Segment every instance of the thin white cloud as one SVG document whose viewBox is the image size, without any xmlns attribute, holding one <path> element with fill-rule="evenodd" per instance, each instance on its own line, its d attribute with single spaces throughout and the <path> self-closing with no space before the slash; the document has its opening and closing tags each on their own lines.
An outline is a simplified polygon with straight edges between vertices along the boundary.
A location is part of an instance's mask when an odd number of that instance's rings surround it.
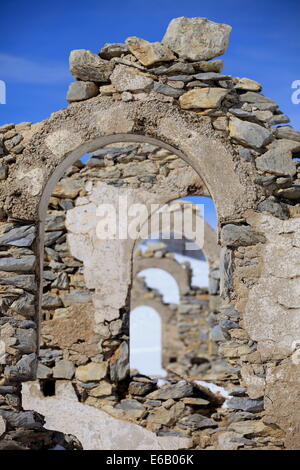
<svg viewBox="0 0 300 470">
<path fill-rule="evenodd" d="M 21 83 L 44 84 L 57 84 L 66 82 L 70 80 L 70 74 L 68 70 L 68 63 L 46 63 L 36 62 L 28 59 L 7 54 L 0 53 L 0 79 L 3 80 Z"/>
</svg>

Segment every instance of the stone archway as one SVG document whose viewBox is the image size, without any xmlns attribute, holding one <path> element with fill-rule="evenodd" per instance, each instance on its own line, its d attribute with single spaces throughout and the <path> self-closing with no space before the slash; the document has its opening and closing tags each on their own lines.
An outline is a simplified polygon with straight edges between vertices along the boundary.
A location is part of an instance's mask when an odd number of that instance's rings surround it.
<svg viewBox="0 0 300 470">
<path fill-rule="evenodd" d="M 237 367 L 247 388 L 249 397 L 237 397 L 231 407 L 238 409 L 265 409 L 264 421 L 278 425 L 287 435 L 286 445 L 291 448 L 299 446 L 299 364 L 297 353 L 300 330 L 298 289 L 299 259 L 299 182 L 296 163 L 293 158 L 300 149 L 299 133 L 289 128 L 272 129 L 273 115 L 280 124 L 281 115 L 276 103 L 260 94 L 261 86 L 254 81 L 219 75 L 220 64 L 199 61 L 200 54 L 190 57 L 178 46 L 178 42 L 189 47 L 190 35 L 175 26 L 184 20 L 197 36 L 203 19 L 177 19 L 164 40 L 162 47 L 168 46 L 177 55 L 164 55 L 146 64 L 132 42 L 128 41 L 130 59 L 104 60 L 86 50 L 71 55 L 71 68 L 81 87 L 89 88 L 87 83 L 110 82 L 108 97 L 102 90 L 99 96 L 83 95 L 88 100 L 74 103 L 40 123 L 1 126 L 0 131 L 6 169 L 1 183 L 1 245 L 6 250 L 0 264 L 4 315 L 1 319 L 1 340 L 5 350 L 1 373 L 5 386 L 14 386 L 35 376 L 37 342 L 36 325 L 38 321 L 37 290 L 41 282 L 41 254 L 47 201 L 57 181 L 67 167 L 84 154 L 114 142 L 149 142 L 170 150 L 186 161 L 202 178 L 215 203 L 219 221 L 219 237 L 222 245 L 221 284 L 225 305 L 221 307 L 220 325 L 227 339 L 220 349 Z M 108 288 L 100 300 L 109 314 L 125 307 L 130 278 L 130 246 L 125 243 L 99 281 Z M 181 92 L 168 97 L 164 86 L 172 74 L 171 69 L 185 73 Z M 214 24 L 223 46 L 205 57 L 209 59 L 224 51 L 228 37 L 223 25 Z M 168 67 L 158 70 L 151 66 L 157 61 L 168 61 Z M 112 287 L 116 281 L 122 286 L 116 297 L 112 297 Z M 146 42 L 146 50 L 154 52 L 156 47 Z M 116 245 L 108 244 L 105 252 L 116 250 Z M 92 74 L 100 69 L 104 73 L 101 79 Z M 195 80 L 203 83 L 186 88 Z M 288 417 L 281 411 L 289 408 Z"/>
</svg>

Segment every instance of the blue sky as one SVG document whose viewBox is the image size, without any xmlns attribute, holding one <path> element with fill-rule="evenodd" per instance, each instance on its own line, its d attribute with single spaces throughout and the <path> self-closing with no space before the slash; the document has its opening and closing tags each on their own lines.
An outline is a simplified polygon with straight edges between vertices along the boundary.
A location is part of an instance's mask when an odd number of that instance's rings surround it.
<svg viewBox="0 0 300 470">
<path fill-rule="evenodd" d="M 105 42 L 123 42 L 128 36 L 135 35 L 151 41 L 156 41 L 162 38 L 170 19 L 179 16 L 203 16 L 215 21 L 231 24 L 233 29 L 228 50 L 224 56 L 226 73 L 238 76 L 247 76 L 261 82 L 264 86 L 264 93 L 279 103 L 283 111 L 289 115 L 295 128 L 300 129 L 300 105 L 291 104 L 291 83 L 295 80 L 300 80 L 300 4 L 298 0 L 275 1 L 269 0 L 245 2 L 238 0 L 216 0 L 212 2 L 205 0 L 116 0 L 110 2 L 99 0 L 50 0 L 1 0 L 0 80 L 5 80 L 7 87 L 7 105 L 0 105 L 0 123 L 28 121 L 36 122 L 47 117 L 52 112 L 66 106 L 65 96 L 68 84 L 72 79 L 68 71 L 68 57 L 71 49 L 84 48 L 97 52 Z"/>
<path fill-rule="evenodd" d="M 282 110 L 291 117 L 292 125 L 300 131 L 300 105 L 293 104 L 291 100 L 292 89 L 291 85 L 294 80 L 300 80 L 300 0 L 253 0 L 249 3 L 238 0 L 141 0 L 115 0 L 111 2 L 100 0 L 81 1 L 77 0 L 1 0 L 0 80 L 6 81 L 7 91 L 7 104 L 0 106 L 0 125 L 8 122 L 39 121 L 46 118 L 54 111 L 66 106 L 65 98 L 68 85 L 72 80 L 68 70 L 68 58 L 70 50 L 80 48 L 89 49 L 96 53 L 107 42 L 123 42 L 129 36 L 134 35 L 152 41 L 161 41 L 170 19 L 180 16 L 197 17 L 206 17 L 214 21 L 230 24 L 233 28 L 228 50 L 223 57 L 225 64 L 224 72 L 236 76 L 253 78 L 262 83 L 264 93 L 279 103 Z"/>
</svg>

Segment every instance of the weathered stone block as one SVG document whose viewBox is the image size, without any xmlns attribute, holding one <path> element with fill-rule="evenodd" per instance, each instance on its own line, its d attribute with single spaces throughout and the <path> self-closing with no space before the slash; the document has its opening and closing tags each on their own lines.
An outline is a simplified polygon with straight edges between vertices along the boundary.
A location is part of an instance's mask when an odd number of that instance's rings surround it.
<svg viewBox="0 0 300 470">
<path fill-rule="evenodd" d="M 261 234 L 257 233 L 252 227 L 244 225 L 225 224 L 221 231 L 221 241 L 222 245 L 232 247 L 247 246 L 254 245 L 258 243 L 265 243 L 265 237 Z"/>
<path fill-rule="evenodd" d="M 93 82 L 81 81 L 77 81 L 70 84 L 67 93 L 66 99 L 70 102 L 85 100 L 95 96 L 99 94 L 99 87 Z"/>
<path fill-rule="evenodd" d="M 70 56 L 69 60 L 70 66 L 70 71 L 73 76 L 78 79 L 86 81 L 101 82 L 107 82 L 112 72 L 113 68 L 113 64 L 110 62 L 102 59 L 97 55 L 87 50 L 82 49 L 80 50 L 72 50 Z"/>
<path fill-rule="evenodd" d="M 227 95 L 228 91 L 221 88 L 212 88 L 199 88 L 193 89 L 183 94 L 179 99 L 180 106 L 184 109 L 199 109 L 214 108 L 218 106 L 223 98 Z"/>
<path fill-rule="evenodd" d="M 209 60 L 224 53 L 228 46 L 228 41 L 231 30 L 231 26 L 210 21 L 205 18 L 192 18 L 180 17 L 172 20 L 169 25 L 162 41 L 165 44 L 173 51 L 177 53 L 180 57 L 195 61 L 198 60 Z"/>
<path fill-rule="evenodd" d="M 130 37 L 126 39 L 126 44 L 131 53 L 145 66 L 153 65 L 154 63 L 159 62 L 170 61 L 176 58 L 170 49 L 165 45 L 159 42 L 152 43 L 140 38 L 134 37 Z"/>
<path fill-rule="evenodd" d="M 76 372 L 76 377 L 79 381 L 84 382 L 88 382 L 100 380 L 104 378 L 106 376 L 108 367 L 108 363 L 106 362 L 97 363 L 93 362 L 91 362 L 86 365 L 77 367 Z"/>
<path fill-rule="evenodd" d="M 149 90 L 153 83 L 153 79 L 148 76 L 137 69 L 123 65 L 117 65 L 114 70 L 110 78 L 113 85 L 116 89 L 121 92 L 126 91 L 140 91 Z"/>
<path fill-rule="evenodd" d="M 248 146 L 258 149 L 268 144 L 272 139 L 272 132 L 264 127 L 257 124 L 231 117 L 229 124 L 229 128 L 230 136 L 236 141 Z"/>
</svg>

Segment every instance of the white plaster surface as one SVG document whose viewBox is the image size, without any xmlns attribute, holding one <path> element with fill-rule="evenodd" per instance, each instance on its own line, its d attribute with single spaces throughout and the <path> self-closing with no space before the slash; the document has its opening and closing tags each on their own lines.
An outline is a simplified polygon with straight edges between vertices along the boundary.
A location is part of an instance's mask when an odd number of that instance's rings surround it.
<svg viewBox="0 0 300 470">
<path fill-rule="evenodd" d="M 61 381 L 56 383 L 56 396 L 44 397 L 37 382 L 31 382 L 23 383 L 22 388 L 23 409 L 28 410 L 34 410 L 42 414 L 46 418 L 45 429 L 54 430 L 73 435 L 77 437 L 85 450 L 175 450 L 189 448 L 191 444 L 190 438 L 174 437 L 159 437 L 150 431 L 133 423 L 119 420 L 98 409 L 79 402 L 78 401 L 71 383 L 66 381 Z"/>
</svg>

